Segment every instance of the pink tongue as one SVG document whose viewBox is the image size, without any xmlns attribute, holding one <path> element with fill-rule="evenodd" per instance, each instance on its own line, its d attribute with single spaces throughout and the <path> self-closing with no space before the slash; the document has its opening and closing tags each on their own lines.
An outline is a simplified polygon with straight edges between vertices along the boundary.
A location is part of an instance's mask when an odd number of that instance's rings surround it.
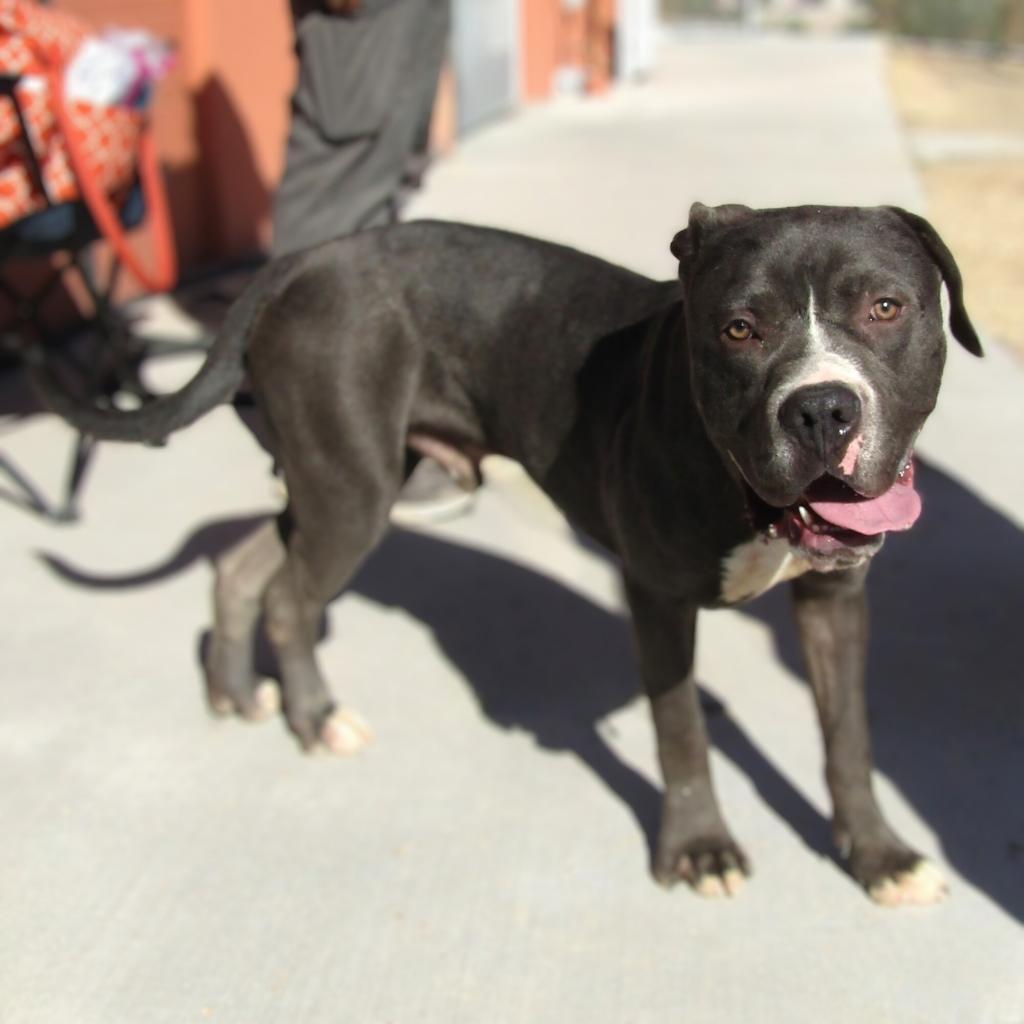
<svg viewBox="0 0 1024 1024">
<path fill-rule="evenodd" d="M 833 525 L 865 535 L 871 536 L 886 532 L 907 530 L 915 523 L 921 513 L 921 496 L 909 480 L 896 483 L 887 491 L 878 497 L 871 499 L 864 498 L 845 501 L 808 501 L 810 508 L 820 517 Z"/>
</svg>

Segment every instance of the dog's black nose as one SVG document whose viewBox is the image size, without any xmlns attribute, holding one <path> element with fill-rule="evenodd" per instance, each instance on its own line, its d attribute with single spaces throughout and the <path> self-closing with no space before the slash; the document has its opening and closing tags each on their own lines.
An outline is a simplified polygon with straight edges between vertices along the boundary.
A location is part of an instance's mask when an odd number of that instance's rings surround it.
<svg viewBox="0 0 1024 1024">
<path fill-rule="evenodd" d="M 779 409 L 779 419 L 784 430 L 808 451 L 817 454 L 825 465 L 832 465 L 839 460 L 855 432 L 861 417 L 861 404 L 857 395 L 848 388 L 836 383 L 823 383 L 800 388 L 788 397 Z"/>
</svg>

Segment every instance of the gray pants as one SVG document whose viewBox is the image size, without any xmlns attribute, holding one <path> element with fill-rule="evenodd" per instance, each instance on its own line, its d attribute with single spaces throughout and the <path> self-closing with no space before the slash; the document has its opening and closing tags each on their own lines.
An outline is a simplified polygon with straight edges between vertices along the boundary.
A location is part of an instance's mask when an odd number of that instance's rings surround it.
<svg viewBox="0 0 1024 1024">
<path fill-rule="evenodd" d="M 347 17 L 326 14 L 303 0 L 293 0 L 300 79 L 293 99 L 285 172 L 275 199 L 272 255 L 279 256 L 349 233 L 395 221 L 403 182 L 414 157 L 426 149 L 429 122 L 449 32 L 449 0 L 365 0 L 360 15 Z"/>
</svg>

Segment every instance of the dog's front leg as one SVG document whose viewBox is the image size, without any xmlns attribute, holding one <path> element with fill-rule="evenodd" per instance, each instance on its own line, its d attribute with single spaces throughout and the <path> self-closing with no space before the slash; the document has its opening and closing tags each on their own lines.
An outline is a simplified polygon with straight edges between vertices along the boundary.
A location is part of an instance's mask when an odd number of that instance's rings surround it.
<svg viewBox="0 0 1024 1024">
<path fill-rule="evenodd" d="M 797 621 L 824 738 L 827 782 L 833 800 L 835 840 L 852 873 L 875 901 L 888 905 L 935 902 L 944 895 L 946 888 L 940 872 L 900 840 L 885 821 L 874 796 L 871 779 L 873 764 L 865 694 L 865 679 L 868 615 L 865 581 L 868 566 L 832 573 L 809 573 L 794 581 L 793 588 Z"/>
<path fill-rule="evenodd" d="M 735 895 L 749 871 L 746 855 L 732 837 L 722 817 L 710 778 L 707 736 L 693 669 L 697 605 L 656 595 L 626 579 L 626 591 L 632 613 L 643 685 L 652 706 L 660 762 L 665 785 L 662 817 L 653 865 L 655 877 L 666 886 L 684 879 L 704 896 Z"/>
</svg>

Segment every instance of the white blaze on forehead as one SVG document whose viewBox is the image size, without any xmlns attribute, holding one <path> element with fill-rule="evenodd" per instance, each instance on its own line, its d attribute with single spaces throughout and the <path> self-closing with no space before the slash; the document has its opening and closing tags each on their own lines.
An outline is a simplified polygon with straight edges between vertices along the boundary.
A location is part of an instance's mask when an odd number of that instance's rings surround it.
<svg viewBox="0 0 1024 1024">
<path fill-rule="evenodd" d="M 813 288 L 809 288 L 808 305 L 807 309 L 809 336 L 812 351 L 827 353 L 829 348 L 826 335 L 818 317 Z"/>
<path fill-rule="evenodd" d="M 826 327 L 819 318 L 814 292 L 810 288 L 808 302 L 808 332 L 809 344 L 806 354 L 799 367 L 804 371 L 792 385 L 793 389 L 829 381 L 838 381 L 852 385 L 859 398 L 863 398 L 863 391 L 867 389 L 867 382 L 858 365 L 852 360 L 836 352 L 830 341 Z"/>
<path fill-rule="evenodd" d="M 804 354 L 778 385 L 768 407 L 769 423 L 775 428 L 782 405 L 797 390 L 820 383 L 837 382 L 848 386 L 859 398 L 862 408 L 861 431 L 851 440 L 847 455 L 840 468 L 848 475 L 852 475 L 858 458 L 872 435 L 876 417 L 876 393 L 857 363 L 837 350 L 830 338 L 827 323 L 820 318 L 813 289 L 809 289 L 807 312 L 808 320 L 807 343 Z"/>
</svg>

